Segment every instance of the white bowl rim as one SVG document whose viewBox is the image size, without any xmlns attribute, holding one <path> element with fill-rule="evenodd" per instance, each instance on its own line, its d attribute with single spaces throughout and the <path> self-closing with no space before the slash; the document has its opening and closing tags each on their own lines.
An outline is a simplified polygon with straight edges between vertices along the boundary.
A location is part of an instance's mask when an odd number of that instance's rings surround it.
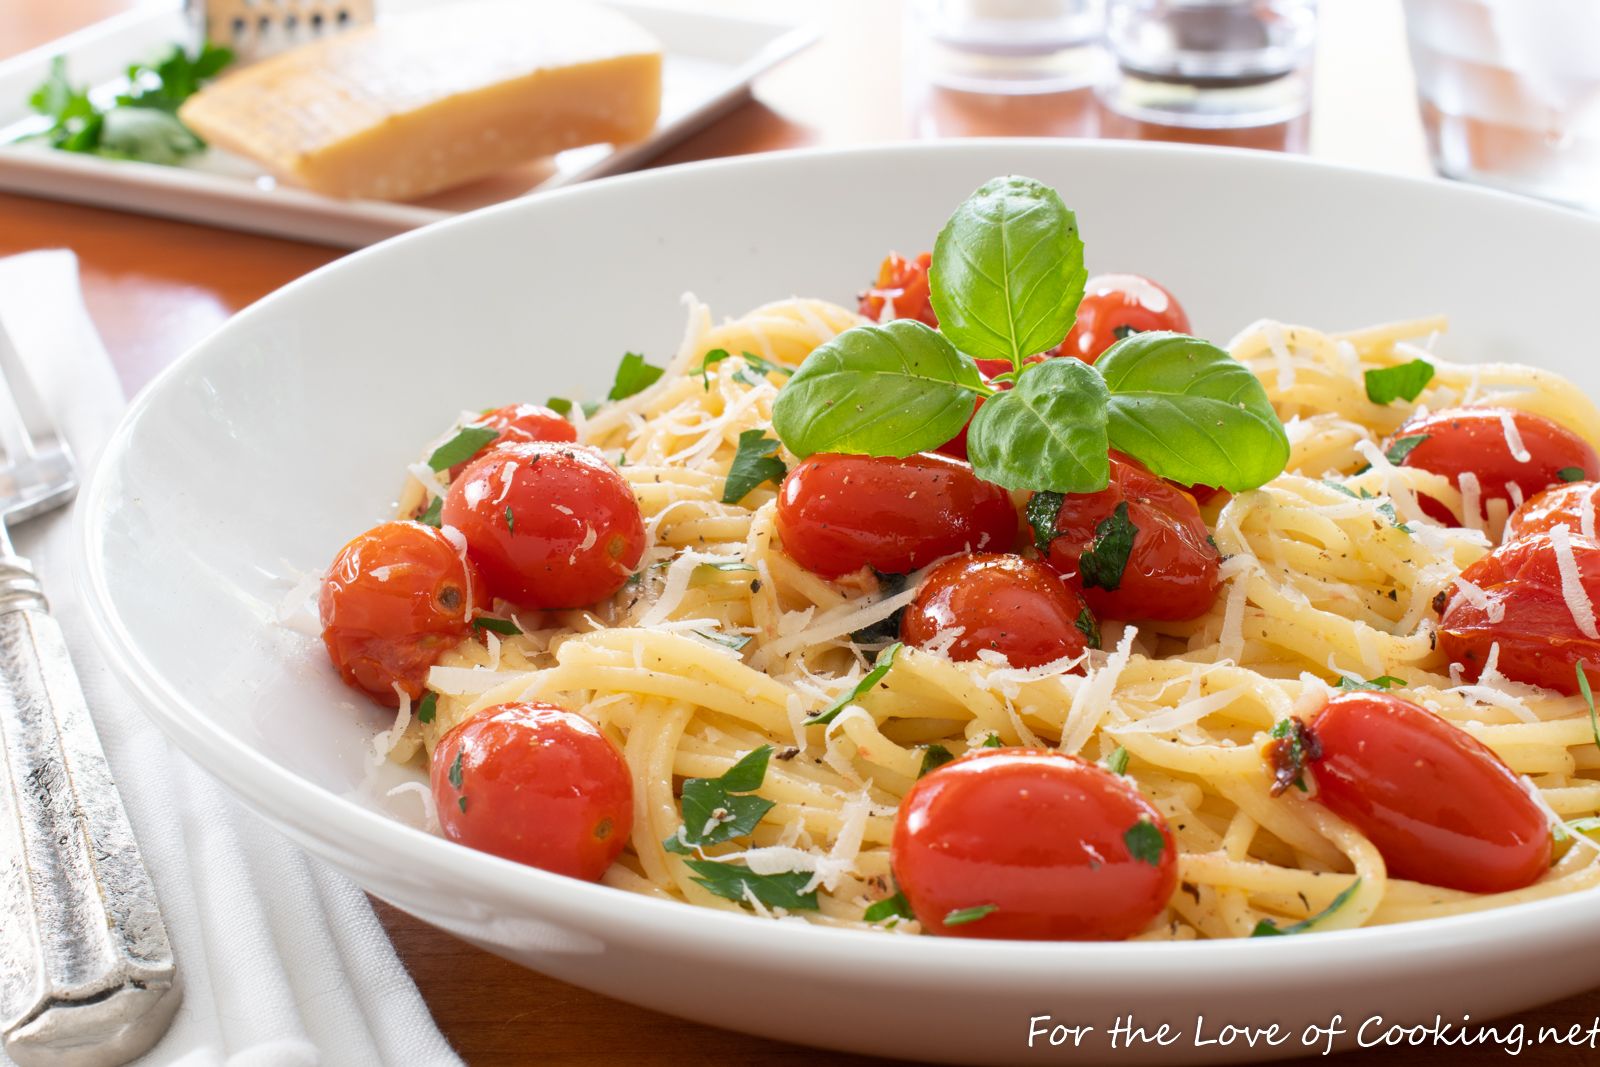
<svg viewBox="0 0 1600 1067">
<path fill-rule="evenodd" d="M 1378 969 L 1431 951 L 1441 958 L 1513 938 L 1526 944 L 1569 942 L 1576 925 L 1590 919 L 1600 887 L 1541 900 L 1445 917 L 1284 938 L 1125 942 L 1040 942 L 906 936 L 789 922 L 763 923 L 750 916 L 697 907 L 552 874 L 462 846 L 366 808 L 283 767 L 213 722 L 166 680 L 142 652 L 114 608 L 99 537 L 116 465 L 137 425 L 165 387 L 206 357 L 235 322 L 248 320 L 321 278 L 449 230 L 489 224 L 495 217 L 640 184 L 684 180 L 709 171 L 764 168 L 873 155 L 960 155 L 1026 147 L 1080 153 L 1233 158 L 1256 168 L 1342 173 L 1354 181 L 1429 190 L 1430 195 L 1515 202 L 1519 211 L 1554 214 L 1570 225 L 1593 226 L 1600 239 L 1600 221 L 1578 212 L 1491 189 L 1387 173 L 1281 153 L 1169 143 L 1042 138 L 968 138 L 832 148 L 805 148 L 701 161 L 614 177 L 499 204 L 407 233 L 335 260 L 283 286 L 244 309 L 165 368 L 133 399 L 105 446 L 75 511 L 76 575 L 96 644 L 154 721 L 212 776 L 302 834 L 327 843 L 440 869 L 470 887 L 527 901 L 528 917 L 608 929 L 613 937 L 643 937 L 697 955 L 748 954 L 753 935 L 771 939 L 762 947 L 797 966 L 844 967 L 891 981 L 917 970 L 959 968 L 975 977 L 1060 977 L 1063 963 L 1094 967 L 1102 979 L 1135 978 L 1168 968 L 1235 968 L 1247 963 L 1260 976 L 1303 974 L 1307 967 L 1341 963 Z"/>
</svg>

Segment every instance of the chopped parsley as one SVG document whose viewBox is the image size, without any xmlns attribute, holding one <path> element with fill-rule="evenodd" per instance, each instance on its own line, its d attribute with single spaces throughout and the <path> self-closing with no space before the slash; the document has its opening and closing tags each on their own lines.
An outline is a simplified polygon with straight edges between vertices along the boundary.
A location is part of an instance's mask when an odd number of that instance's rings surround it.
<svg viewBox="0 0 1600 1067">
<path fill-rule="evenodd" d="M 428 459 L 428 465 L 435 471 L 444 471 L 470 459 L 488 444 L 500 436 L 500 431 L 487 426 L 468 426 L 462 428 L 453 436 L 435 449 Z"/>
<path fill-rule="evenodd" d="M 1270 919 L 1261 919 L 1252 931 L 1251 937 L 1276 936 L 1299 934 L 1310 930 L 1336 912 L 1351 899 L 1361 884 L 1361 878 L 1356 878 L 1349 886 L 1335 897 L 1328 907 L 1304 920 L 1280 928 Z"/>
<path fill-rule="evenodd" d="M 428 690 L 422 697 L 417 708 L 418 721 L 423 724 L 431 724 L 434 720 L 436 715 L 437 693 Z"/>
<path fill-rule="evenodd" d="M 1369 400 L 1374 404 L 1387 405 L 1398 399 L 1413 402 L 1435 376 L 1435 366 L 1425 359 L 1415 359 L 1409 362 L 1386 368 L 1365 370 L 1364 375 L 1365 388 Z"/>
<path fill-rule="evenodd" d="M 1025 518 L 1033 531 L 1035 547 L 1042 553 L 1048 552 L 1050 544 L 1059 535 L 1056 526 L 1057 520 L 1064 497 L 1061 493 L 1043 491 L 1033 494 L 1025 508 Z"/>
<path fill-rule="evenodd" d="M 1080 557 L 1079 566 L 1085 588 L 1099 587 L 1114 592 L 1120 585 L 1138 530 L 1128 517 L 1128 503 L 1123 501 L 1118 503 L 1112 515 L 1101 521 L 1096 528 L 1095 538 Z"/>
<path fill-rule="evenodd" d="M 1003 747 L 1003 743 L 998 733 L 991 733 L 979 747 L 986 748 L 999 748 Z"/>
<path fill-rule="evenodd" d="M 1087 645 L 1091 648 L 1098 649 L 1102 648 L 1102 639 L 1100 629 L 1097 621 L 1089 608 L 1086 606 L 1081 609 L 1074 625 L 1084 636 Z"/>
<path fill-rule="evenodd" d="M 1307 791 L 1303 775 L 1306 763 L 1321 757 L 1321 749 L 1315 737 L 1298 718 L 1290 717 L 1277 722 L 1270 733 L 1271 739 L 1264 748 L 1264 753 L 1273 772 L 1272 796 L 1279 796 L 1292 785 L 1302 792 Z"/>
<path fill-rule="evenodd" d="M 825 725 L 832 722 L 846 707 L 858 701 L 885 677 L 892 667 L 896 655 L 903 646 L 899 641 L 882 650 L 878 655 L 872 669 L 850 690 L 842 694 L 820 713 L 804 721 L 804 725 Z"/>
<path fill-rule="evenodd" d="M 875 902 L 866 908 L 863 914 L 863 920 L 870 923 L 877 923 L 889 920 L 913 920 L 915 916 L 903 892 L 898 891 L 891 896 Z"/>
<path fill-rule="evenodd" d="M 812 878 L 811 872 L 796 871 L 765 875 L 757 874 L 742 866 L 719 861 L 690 859 L 685 861 L 695 875 L 694 881 L 715 895 L 744 904 L 751 898 L 766 906 L 795 910 L 818 910 L 816 889 L 802 892 Z"/>
<path fill-rule="evenodd" d="M 515 528 L 515 521 L 512 508 L 508 505 L 505 509 L 504 514 L 508 531 L 508 533 L 514 534 Z"/>
<path fill-rule="evenodd" d="M 1423 434 L 1401 436 L 1395 440 L 1384 453 L 1390 464 L 1400 465 L 1414 449 L 1428 439 L 1429 435 Z"/>
<path fill-rule="evenodd" d="M 766 481 L 781 482 L 787 472 L 785 463 L 775 455 L 779 442 L 766 436 L 761 428 L 742 431 L 738 440 L 737 450 L 726 478 L 722 500 L 726 504 L 737 504 L 757 486 Z"/>
<path fill-rule="evenodd" d="M 616 401 L 632 396 L 644 390 L 661 378 L 665 369 L 648 363 L 641 354 L 630 352 L 624 355 L 617 369 L 613 384 L 607 395 L 608 400 Z"/>
<path fill-rule="evenodd" d="M 956 757 L 944 746 L 936 743 L 926 746 L 918 774 L 918 778 L 925 776 L 931 771 L 952 761 Z"/>
<path fill-rule="evenodd" d="M 1139 819 L 1124 833 L 1123 840 L 1132 859 L 1154 866 L 1159 866 L 1165 849 L 1165 838 L 1160 829 L 1152 822 L 1146 819 Z"/>
<path fill-rule="evenodd" d="M 501 635 L 517 635 L 523 632 L 515 621 L 488 616 L 479 616 L 474 618 L 472 624 L 475 628 L 494 632 Z"/>
<path fill-rule="evenodd" d="M 789 378 L 793 373 L 793 368 L 780 365 L 748 352 L 743 352 L 738 355 L 749 367 L 756 370 L 763 376 L 776 373 Z M 690 373 L 699 373 L 702 377 L 704 390 L 709 390 L 709 369 L 716 364 L 733 356 L 725 349 L 718 348 L 707 352 L 701 366 Z M 756 380 L 748 377 L 742 368 L 734 373 L 734 378 L 752 387 L 761 383 Z"/>
<path fill-rule="evenodd" d="M 681 795 L 683 825 L 677 833 L 667 838 L 663 845 L 668 851 L 682 854 L 692 853 L 695 848 L 723 843 L 749 834 L 774 805 L 773 801 L 752 794 L 763 784 L 772 750 L 772 745 L 762 745 L 743 756 L 727 771 L 715 778 L 690 778 L 685 781 Z"/>
<path fill-rule="evenodd" d="M 1557 474 L 1563 481 L 1569 483 L 1585 480 L 1585 471 L 1580 467 L 1573 466 L 1560 469 Z"/>
<path fill-rule="evenodd" d="M 1119 744 L 1105 760 L 1104 764 L 1107 770 L 1114 774 L 1120 775 L 1125 774 L 1129 763 L 1129 752 Z"/>
<path fill-rule="evenodd" d="M 714 643 L 731 649 L 735 651 L 742 651 L 753 639 L 750 635 L 734 634 L 728 634 L 713 630 L 697 630 L 692 631 L 695 635 Z"/>
<path fill-rule="evenodd" d="M 993 904 L 984 904 L 965 908 L 953 910 L 946 915 L 943 921 L 944 926 L 954 926 L 963 925 L 978 921 L 998 910 L 998 906 Z"/>
</svg>

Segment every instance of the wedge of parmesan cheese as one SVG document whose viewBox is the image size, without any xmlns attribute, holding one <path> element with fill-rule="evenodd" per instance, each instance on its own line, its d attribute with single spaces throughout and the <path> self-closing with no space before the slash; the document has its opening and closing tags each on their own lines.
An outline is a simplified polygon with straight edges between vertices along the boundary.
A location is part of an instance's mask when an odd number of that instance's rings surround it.
<svg viewBox="0 0 1600 1067">
<path fill-rule="evenodd" d="M 579 145 L 635 141 L 648 135 L 658 119 L 661 95 L 661 49 L 652 35 L 618 12 L 582 3 L 528 3 L 517 0 L 478 0 L 389 17 L 372 26 L 336 35 L 241 69 L 203 89 L 184 104 L 179 115 L 199 136 L 224 149 L 249 157 L 282 178 L 333 197 L 411 200 Z"/>
</svg>

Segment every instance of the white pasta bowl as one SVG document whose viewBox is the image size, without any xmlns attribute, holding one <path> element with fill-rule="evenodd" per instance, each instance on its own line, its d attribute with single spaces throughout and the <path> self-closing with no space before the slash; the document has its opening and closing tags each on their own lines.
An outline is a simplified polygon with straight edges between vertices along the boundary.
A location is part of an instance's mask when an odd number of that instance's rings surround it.
<svg viewBox="0 0 1600 1067">
<path fill-rule="evenodd" d="M 1381 1034 L 1364 1020 L 1409 1023 L 1511 1012 L 1600 983 L 1600 898 L 1592 892 L 1495 911 L 1368 930 L 1219 943 L 1049 944 L 945 940 L 826 929 L 707 911 L 562 878 L 460 847 L 414 828 L 414 797 L 383 795 L 407 772 L 371 769 L 369 739 L 390 719 L 340 685 L 315 638 L 276 623 L 288 576 L 322 568 L 342 542 L 386 515 L 405 463 L 456 411 L 555 395 L 600 397 L 624 350 L 666 356 L 680 338 L 685 290 L 727 315 L 797 293 L 849 302 L 887 249 L 924 249 L 953 206 L 986 178 L 1015 171 L 1052 183 L 1078 213 L 1091 269 L 1146 272 L 1179 294 L 1200 334 L 1220 340 L 1262 315 L 1334 329 L 1443 311 L 1454 325 L 1437 350 L 1461 359 L 1517 359 L 1548 367 L 1600 391 L 1590 312 L 1600 251 L 1600 221 L 1473 188 L 1372 175 L 1274 155 L 1133 144 L 980 141 L 767 156 L 649 172 L 507 204 L 387 242 L 316 272 L 246 310 L 172 367 L 132 404 L 80 505 L 81 570 L 98 638 L 122 678 L 161 727 L 251 808 L 378 896 L 474 943 L 569 982 L 702 1022 L 814 1045 L 937 1061 L 1010 1063 L 1071 1054 L 1076 1062 L 1224 1062 L 1321 1052 L 1327 1039 L 1307 1026 L 1342 1027 L 1341 1045 Z M 1169 1042 L 1111 1046 L 1109 1027 L 1126 1016 L 1151 1032 L 1166 1022 Z M 1278 1028 L 1276 1043 L 1205 1044 L 1228 1024 Z M 1058 1023 L 1095 1028 L 1056 1048 L 1029 1033 Z"/>
</svg>

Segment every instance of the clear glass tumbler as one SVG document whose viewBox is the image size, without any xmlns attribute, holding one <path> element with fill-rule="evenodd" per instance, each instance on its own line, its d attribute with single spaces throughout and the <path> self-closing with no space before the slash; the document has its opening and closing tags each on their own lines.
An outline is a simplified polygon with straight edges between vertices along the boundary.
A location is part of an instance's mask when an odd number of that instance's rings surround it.
<svg viewBox="0 0 1600 1067">
<path fill-rule="evenodd" d="M 909 9 L 913 23 L 912 42 L 920 48 L 920 66 L 926 80 L 945 88 L 988 94 L 1027 94 L 1065 92 L 1097 82 L 1105 65 L 1101 40 L 1104 32 L 1105 0 L 915 0 Z"/>
<path fill-rule="evenodd" d="M 1143 122 L 1202 129 L 1244 128 L 1290 121 L 1306 111 L 1310 98 L 1310 57 L 1315 36 L 1316 0 L 1110 0 L 1107 43 L 1117 70 L 1100 88 L 1101 99 L 1110 109 Z"/>
<path fill-rule="evenodd" d="M 1406 22 L 1421 111 L 1435 165 L 1446 176 L 1536 196 L 1593 211 L 1600 211 L 1600 0 L 1405 0 Z"/>
</svg>

